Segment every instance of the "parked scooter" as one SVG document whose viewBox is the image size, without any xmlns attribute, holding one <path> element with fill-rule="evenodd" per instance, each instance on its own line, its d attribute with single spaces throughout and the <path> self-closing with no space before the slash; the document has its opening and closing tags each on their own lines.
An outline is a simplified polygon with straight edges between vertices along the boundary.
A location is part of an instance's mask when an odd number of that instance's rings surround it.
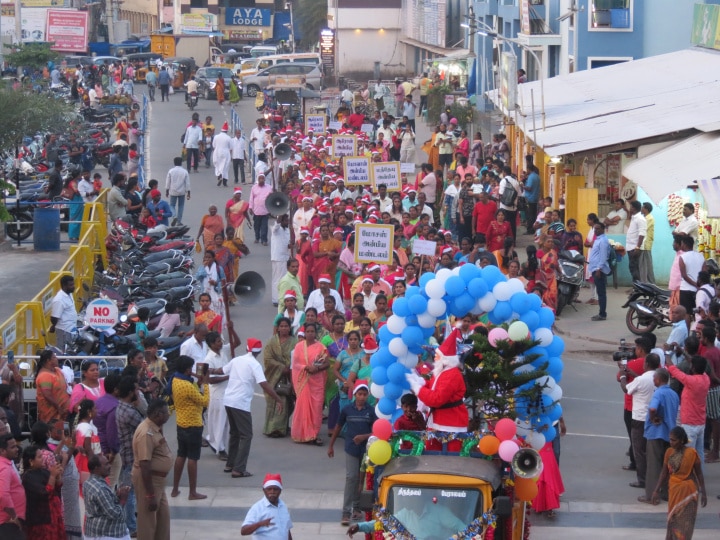
<svg viewBox="0 0 720 540">
<path fill-rule="evenodd" d="M 558 294 L 556 314 L 560 315 L 565 306 L 570 305 L 575 309 L 572 304 L 578 296 L 581 287 L 584 279 L 584 267 L 585 259 L 581 252 L 573 250 L 564 250 L 559 253 L 558 260 L 558 268 L 556 271 Z"/>
</svg>

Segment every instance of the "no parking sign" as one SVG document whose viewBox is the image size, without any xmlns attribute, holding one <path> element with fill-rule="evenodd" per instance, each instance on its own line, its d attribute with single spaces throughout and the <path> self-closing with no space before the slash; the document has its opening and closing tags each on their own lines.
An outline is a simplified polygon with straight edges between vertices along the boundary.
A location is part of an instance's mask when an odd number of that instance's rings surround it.
<svg viewBox="0 0 720 540">
<path fill-rule="evenodd" d="M 111 329 L 117 324 L 119 315 L 117 306 L 113 301 L 106 299 L 95 299 L 86 307 L 86 321 L 88 325 L 97 330 L 101 331 Z"/>
</svg>

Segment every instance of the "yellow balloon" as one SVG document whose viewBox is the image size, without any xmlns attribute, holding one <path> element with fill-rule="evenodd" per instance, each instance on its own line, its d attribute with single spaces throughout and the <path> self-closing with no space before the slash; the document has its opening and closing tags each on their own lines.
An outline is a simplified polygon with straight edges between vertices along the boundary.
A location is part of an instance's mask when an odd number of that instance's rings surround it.
<svg viewBox="0 0 720 540">
<path fill-rule="evenodd" d="M 377 440 L 368 448 L 368 456 L 372 462 L 378 465 L 384 465 L 390 460 L 392 453 L 392 449 L 390 445 L 387 441 Z"/>
</svg>

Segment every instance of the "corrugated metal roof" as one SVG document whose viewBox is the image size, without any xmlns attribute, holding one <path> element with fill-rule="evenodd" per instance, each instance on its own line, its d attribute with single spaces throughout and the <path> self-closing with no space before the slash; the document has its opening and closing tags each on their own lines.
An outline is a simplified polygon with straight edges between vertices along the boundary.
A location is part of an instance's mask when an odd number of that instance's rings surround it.
<svg viewBox="0 0 720 540">
<path fill-rule="evenodd" d="M 622 172 L 623 176 L 633 181 L 643 188 L 650 198 L 657 203 L 667 196 L 696 181 L 700 182 L 720 176 L 720 135 L 704 133 L 686 139 L 624 166 Z M 716 180 L 706 186 L 710 195 L 705 197 L 708 204 L 712 203 L 714 216 L 720 215 L 720 208 L 714 209 L 720 205 L 720 199 Z"/>
<path fill-rule="evenodd" d="M 720 52 L 701 48 L 691 48 L 676 52 L 565 75 L 544 80 L 545 130 L 542 129 L 540 81 L 535 81 L 519 85 L 517 104 L 521 116 L 518 122 L 530 138 L 553 157 L 621 144 L 713 124 L 720 121 Z M 531 89 L 534 95 L 536 132 L 532 130 Z M 499 107 L 499 97 L 497 91 L 490 93 L 491 98 Z"/>
</svg>

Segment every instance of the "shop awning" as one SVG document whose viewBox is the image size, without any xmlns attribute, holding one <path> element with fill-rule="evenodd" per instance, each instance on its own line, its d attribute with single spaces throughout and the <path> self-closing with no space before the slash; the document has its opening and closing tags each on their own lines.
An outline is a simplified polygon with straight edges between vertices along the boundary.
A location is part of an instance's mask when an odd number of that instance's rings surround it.
<svg viewBox="0 0 720 540">
<path fill-rule="evenodd" d="M 601 149 L 618 148 L 625 144 L 679 132 L 696 129 L 701 130 L 720 121 L 720 51 L 694 47 L 676 52 L 545 79 L 543 92 L 539 80 L 518 85 L 517 96 L 517 123 L 524 133 L 550 156 L 559 156 Z M 487 93 L 497 107 L 502 108 L 499 91 Z M 543 131 L 542 104 L 544 96 L 545 127 Z M 504 111 L 512 119 L 516 119 L 516 111 Z"/>
<path fill-rule="evenodd" d="M 399 40 L 400 42 L 417 48 L 425 50 L 442 57 L 434 59 L 433 60 L 447 59 L 448 60 L 458 60 L 468 58 L 471 56 L 468 49 L 460 49 L 446 48 L 428 44 L 414 39 L 412 38 L 404 37 Z"/>
<path fill-rule="evenodd" d="M 640 186 L 654 202 L 659 203 L 663 198 L 696 182 L 700 187 L 709 209 L 713 209 L 712 217 L 720 217 L 720 180 L 710 180 L 720 175 L 720 133 L 704 133 L 689 138 L 660 150 L 648 156 L 634 161 L 623 167 L 622 175 Z"/>
</svg>

